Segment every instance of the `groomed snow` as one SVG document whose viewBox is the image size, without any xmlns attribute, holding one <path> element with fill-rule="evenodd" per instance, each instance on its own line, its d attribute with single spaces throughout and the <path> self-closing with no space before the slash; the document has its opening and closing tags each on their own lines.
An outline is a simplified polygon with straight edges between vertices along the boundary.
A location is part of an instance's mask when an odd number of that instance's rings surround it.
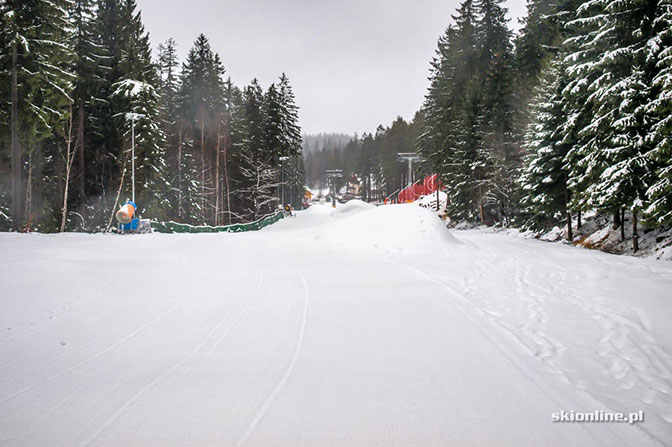
<svg viewBox="0 0 672 447">
<path fill-rule="evenodd" d="M 374 208 L 351 203 L 335 213 L 329 206 L 318 205 L 256 233 L 131 236 L 0 234 L 0 445 L 23 446 L 181 446 L 185 445 L 254 446 L 640 446 L 669 444 L 672 439 L 672 329 L 672 266 L 668 263 L 615 256 L 566 246 L 473 231 L 460 231 L 456 239 L 430 211 L 413 205 L 393 205 Z M 645 413 L 644 423 L 553 423 L 550 414 L 564 410 L 579 412 L 608 411 Z"/>
</svg>

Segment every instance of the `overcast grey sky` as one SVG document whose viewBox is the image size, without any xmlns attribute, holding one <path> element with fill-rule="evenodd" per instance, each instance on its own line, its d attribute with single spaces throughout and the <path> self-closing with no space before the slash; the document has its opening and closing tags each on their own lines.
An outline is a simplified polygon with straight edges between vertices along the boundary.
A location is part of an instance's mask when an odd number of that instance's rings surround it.
<svg viewBox="0 0 672 447">
<path fill-rule="evenodd" d="M 303 130 L 308 133 L 329 132 L 358 133 L 373 132 L 378 124 L 388 125 L 399 115 L 409 120 L 421 105 L 428 83 L 429 62 L 435 51 L 437 40 L 451 21 L 460 0 L 336 0 L 327 1 L 295 0 L 137 0 L 154 49 L 161 42 L 172 36 L 177 42 L 182 61 L 198 34 L 202 32 L 209 38 L 214 50 L 220 54 L 228 74 L 241 87 L 257 77 L 265 89 L 283 72 L 287 73 L 293 86 L 300 111 L 300 120 Z M 512 25 L 517 29 L 517 18 L 525 14 L 525 0 L 507 0 Z"/>
</svg>

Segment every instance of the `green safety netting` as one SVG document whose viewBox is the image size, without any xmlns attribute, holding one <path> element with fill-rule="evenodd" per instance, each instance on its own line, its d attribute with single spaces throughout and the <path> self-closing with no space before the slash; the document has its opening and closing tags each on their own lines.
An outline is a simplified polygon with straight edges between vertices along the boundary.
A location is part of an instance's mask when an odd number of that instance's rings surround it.
<svg viewBox="0 0 672 447">
<path fill-rule="evenodd" d="M 261 229 L 278 221 L 284 217 L 284 212 L 278 212 L 261 218 L 253 222 L 247 223 L 235 224 L 224 226 L 209 226 L 207 225 L 197 226 L 169 221 L 171 222 L 164 222 L 152 221 L 151 224 L 153 231 L 161 233 L 205 233 L 228 232 L 235 232 L 256 231 Z"/>
</svg>

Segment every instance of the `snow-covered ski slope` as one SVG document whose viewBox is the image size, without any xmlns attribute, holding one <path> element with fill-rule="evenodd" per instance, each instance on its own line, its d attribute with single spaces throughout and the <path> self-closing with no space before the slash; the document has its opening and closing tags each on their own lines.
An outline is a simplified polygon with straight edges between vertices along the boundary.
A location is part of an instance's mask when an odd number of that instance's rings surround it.
<svg viewBox="0 0 672 447">
<path fill-rule="evenodd" d="M 319 205 L 256 233 L 116 236 L 74 234 L 58 235 L 0 234 L 0 446 L 639 446 L 672 444 L 672 267 L 669 263 L 621 257 L 555 244 L 466 231 L 452 235 L 431 212 L 410 204 L 373 208 L 355 202 L 336 209 Z M 551 422 L 552 413 L 563 412 L 645 412 L 643 424 Z"/>
</svg>

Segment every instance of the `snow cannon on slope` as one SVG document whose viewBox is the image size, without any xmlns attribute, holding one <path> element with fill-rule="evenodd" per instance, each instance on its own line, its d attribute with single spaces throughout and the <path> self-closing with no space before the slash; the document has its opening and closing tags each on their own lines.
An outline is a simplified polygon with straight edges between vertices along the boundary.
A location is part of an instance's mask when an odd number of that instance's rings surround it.
<svg viewBox="0 0 672 447">
<path fill-rule="evenodd" d="M 127 200 L 117 212 L 115 216 L 119 224 L 118 228 L 120 232 L 137 231 L 139 226 L 139 219 L 135 217 L 137 206 L 133 201 Z"/>
<path fill-rule="evenodd" d="M 149 220 L 142 219 L 142 220 L 136 217 L 137 206 L 132 200 L 127 200 L 123 206 L 118 210 L 115 216 L 119 224 L 118 229 L 121 232 L 141 232 L 139 233 L 151 232 L 151 225 Z"/>
<path fill-rule="evenodd" d="M 121 224 L 127 224 L 131 223 L 134 219 L 133 219 L 137 207 L 135 203 L 129 200 L 127 200 L 125 204 L 117 211 L 116 216 L 117 221 Z"/>
</svg>

